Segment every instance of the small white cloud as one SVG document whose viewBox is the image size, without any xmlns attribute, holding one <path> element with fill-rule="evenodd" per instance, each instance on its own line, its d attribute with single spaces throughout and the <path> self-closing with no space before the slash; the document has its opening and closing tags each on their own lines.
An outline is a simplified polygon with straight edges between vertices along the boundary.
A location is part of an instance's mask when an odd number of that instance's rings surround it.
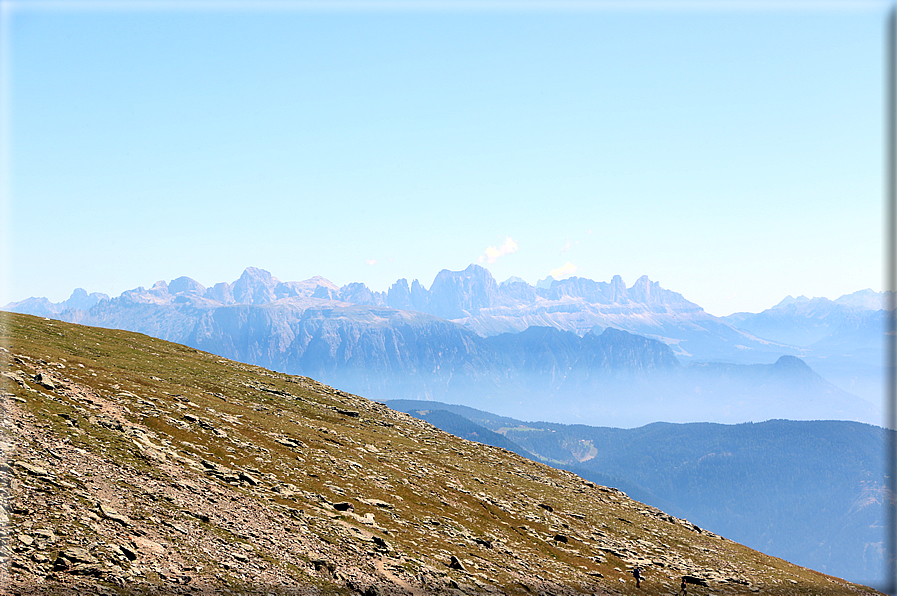
<svg viewBox="0 0 897 596">
<path fill-rule="evenodd" d="M 559 280 L 569 277 L 574 274 L 577 270 L 577 266 L 568 261 L 562 266 L 551 271 L 550 274 L 554 279 Z"/>
<path fill-rule="evenodd" d="M 562 246 L 561 250 L 561 254 L 563 254 L 567 252 L 579 244 L 579 241 L 571 242 L 568 236 L 566 243 Z"/>
<path fill-rule="evenodd" d="M 369 266 L 371 266 L 375 265 L 378 261 L 375 259 L 365 259 L 365 263 Z"/>
<path fill-rule="evenodd" d="M 488 246 L 484 255 L 479 257 L 479 262 L 481 263 L 485 262 L 490 263 L 496 262 L 498 258 L 517 251 L 518 247 L 517 243 L 510 237 L 506 237 L 504 244 L 498 247 Z"/>
</svg>

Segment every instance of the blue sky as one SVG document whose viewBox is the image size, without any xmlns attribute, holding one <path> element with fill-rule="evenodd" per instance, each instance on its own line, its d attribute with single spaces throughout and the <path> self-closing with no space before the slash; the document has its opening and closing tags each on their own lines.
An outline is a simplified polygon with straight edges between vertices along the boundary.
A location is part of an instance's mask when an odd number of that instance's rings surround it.
<svg viewBox="0 0 897 596">
<path fill-rule="evenodd" d="M 287 281 L 322 275 L 340 285 L 359 280 L 380 291 L 402 276 L 429 285 L 438 271 L 480 262 L 500 281 L 514 275 L 533 283 L 555 271 L 604 281 L 619 273 L 629 285 L 644 274 L 718 315 L 768 308 L 788 294 L 831 297 L 882 284 L 884 3 L 864 6 L 795 4 L 781 10 L 725 3 L 625 10 L 616 5 L 581 3 L 557 11 L 510 4 L 482 11 L 449 4 L 360 4 L 361 8 L 330 10 L 288 2 L 262 10 L 173 3 L 127 11 L 115 4 L 4 3 L 4 279 L 0 304 L 36 295 L 62 301 L 76 287 L 113 294 L 187 274 L 205 285 L 236 279 L 247 265 L 260 267 Z"/>
</svg>

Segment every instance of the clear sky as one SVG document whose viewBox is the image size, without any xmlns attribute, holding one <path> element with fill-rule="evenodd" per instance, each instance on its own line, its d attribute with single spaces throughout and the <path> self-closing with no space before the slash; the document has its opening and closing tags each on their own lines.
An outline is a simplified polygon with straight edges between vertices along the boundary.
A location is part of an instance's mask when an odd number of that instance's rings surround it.
<svg viewBox="0 0 897 596">
<path fill-rule="evenodd" d="M 355 4 L 332 10 L 315 4 L 156 4 L 3 2 L 3 283 L 0 304 L 36 295 L 63 301 L 75 287 L 114 294 L 187 274 L 205 285 L 236 279 L 247 265 L 265 268 L 284 281 L 321 275 L 340 285 L 359 280 L 380 291 L 402 276 L 429 286 L 438 271 L 483 263 L 499 281 L 515 275 L 533 283 L 553 272 L 607 281 L 617 273 L 629 284 L 644 274 L 718 315 L 768 308 L 789 294 L 834 297 L 865 288 L 882 289 L 884 4 L 769 4 L 643 5 L 636 9 L 584 2 L 557 9 L 521 4 L 493 5 L 489 11 L 453 3 Z"/>
</svg>

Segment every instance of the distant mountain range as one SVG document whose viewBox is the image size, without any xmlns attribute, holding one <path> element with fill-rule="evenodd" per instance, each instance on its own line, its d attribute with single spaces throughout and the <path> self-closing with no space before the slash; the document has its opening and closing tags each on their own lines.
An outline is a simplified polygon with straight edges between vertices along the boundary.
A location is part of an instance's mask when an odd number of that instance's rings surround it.
<svg viewBox="0 0 897 596">
<path fill-rule="evenodd" d="M 669 344 L 677 355 L 689 359 L 700 359 L 741 356 L 746 349 L 765 353 L 798 352 L 786 346 L 771 345 L 707 313 L 699 306 L 643 276 L 628 288 L 618 275 L 608 283 L 576 277 L 551 282 L 550 287 L 534 287 L 517 278 L 498 284 L 486 268 L 471 265 L 463 271 L 440 271 L 428 291 L 419 281 L 398 280 L 385 292 L 374 292 L 361 283 L 352 283 L 339 288 L 321 276 L 300 282 L 282 282 L 266 271 L 250 267 L 232 284 L 222 282 L 208 288 L 187 277 L 181 277 L 168 284 L 162 280 L 146 290 L 142 287 L 124 292 L 117 300 L 78 289 L 68 301 L 54 305 L 44 298 L 34 298 L 7 305 L 4 310 L 45 316 L 58 315 L 68 310 L 87 310 L 104 300 L 114 304 L 190 305 L 199 308 L 239 305 L 261 305 L 302 298 L 300 306 L 335 306 L 339 303 L 424 313 L 457 323 L 484 337 L 524 330 L 532 326 L 552 327 L 582 335 L 590 331 L 613 327 L 661 340 Z"/>
<path fill-rule="evenodd" d="M 884 392 L 884 293 L 866 289 L 831 300 L 825 298 L 787 297 L 777 305 L 760 313 L 736 313 L 722 318 L 728 323 L 765 339 L 797 347 L 806 362 L 826 378 L 843 389 L 875 403 L 880 403 Z"/>
<path fill-rule="evenodd" d="M 854 422 L 776 420 L 755 424 L 724 425 L 704 423 L 678 424 L 657 423 L 634 429 L 625 429 L 521 421 L 462 406 L 420 401 L 389 401 L 387 406 L 413 415 L 462 438 L 500 447 L 575 473 L 594 482 L 615 486 L 637 499 L 764 552 L 829 574 L 872 583 L 884 570 L 883 548 L 886 488 L 883 475 L 884 429 Z"/>
<path fill-rule="evenodd" d="M 881 312 L 884 307 L 882 293 L 867 289 L 832 300 L 825 298 L 787 297 L 775 306 L 757 314 L 742 312 L 723 317 L 724 320 L 739 328 L 768 339 L 790 345 L 808 347 L 825 340 L 840 330 L 856 326 Z"/>
<path fill-rule="evenodd" d="M 482 407 L 521 417 L 617 426 L 636 426 L 659 420 L 737 422 L 774 418 L 859 420 L 879 424 L 878 396 L 868 399 L 880 378 L 881 358 L 874 348 L 881 338 L 874 293 L 860 292 L 835 301 L 790 299 L 764 313 L 714 317 L 692 302 L 643 276 L 628 289 L 618 275 L 608 283 L 573 277 L 536 288 L 517 278 L 498 284 L 487 270 L 473 264 L 463 271 L 440 271 L 428 290 L 418 281 L 399 280 L 386 292 L 374 292 L 359 282 L 338 287 L 320 276 L 299 282 L 282 282 L 266 271 L 250 267 L 233 283 L 219 283 L 207 288 L 187 277 L 126 291 L 116 299 L 78 289 L 64 304 L 37 297 L 8 305 L 4 309 L 103 327 L 126 329 L 185 344 L 231 358 L 313 378 L 376 399 L 432 399 Z M 842 387 L 867 390 L 862 400 L 819 377 L 804 364 L 809 361 Z"/>
</svg>

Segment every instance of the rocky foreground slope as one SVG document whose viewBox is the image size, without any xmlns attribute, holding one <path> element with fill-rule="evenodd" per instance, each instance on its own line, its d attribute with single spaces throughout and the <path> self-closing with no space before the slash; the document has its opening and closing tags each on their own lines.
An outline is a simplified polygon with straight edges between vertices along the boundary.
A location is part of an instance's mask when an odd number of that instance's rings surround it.
<svg viewBox="0 0 897 596">
<path fill-rule="evenodd" d="M 4 507 L 0 512 L 0 594 L 100 593 L 421 594 L 461 593 L 542 594 L 675 594 L 686 575 L 690 594 L 873 594 L 877 592 L 769 557 L 628 498 L 625 494 L 495 448 L 455 438 L 422 421 L 305 378 L 279 374 L 134 333 L 86 327 L 11 313 L 1 320 L 3 347 L 0 489 Z M 641 565 L 646 579 L 638 591 L 629 570 Z"/>
</svg>

